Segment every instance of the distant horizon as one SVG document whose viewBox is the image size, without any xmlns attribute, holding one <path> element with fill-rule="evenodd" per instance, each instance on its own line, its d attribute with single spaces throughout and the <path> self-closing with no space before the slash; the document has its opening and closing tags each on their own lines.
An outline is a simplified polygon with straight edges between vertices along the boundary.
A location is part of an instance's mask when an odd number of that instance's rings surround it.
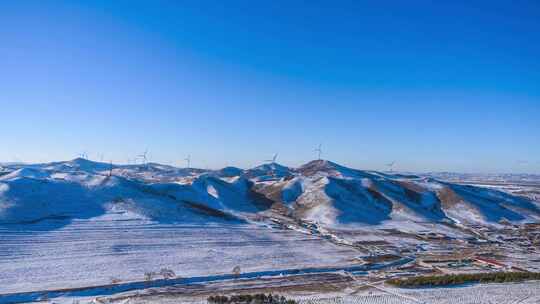
<svg viewBox="0 0 540 304">
<path fill-rule="evenodd" d="M 439 174 L 443 173 L 458 174 L 499 175 L 531 175 L 540 176 L 540 173 L 522 172 L 471 172 L 449 171 L 435 171 L 431 170 L 421 171 L 415 171 L 394 169 L 391 171 L 387 168 L 376 169 L 370 168 L 359 168 L 346 165 L 332 160 L 322 158 L 320 159 L 313 159 L 297 165 L 287 165 L 278 161 L 275 162 L 275 164 L 295 169 L 307 164 L 318 160 L 323 161 L 327 161 L 352 169 L 364 171 L 374 171 L 387 173 L 391 172 L 399 174 L 428 174 L 432 173 Z M 155 162 L 150 160 L 146 164 L 165 165 L 180 169 L 211 170 L 218 170 L 230 167 L 246 170 L 265 165 L 272 164 L 272 162 L 266 162 L 262 161 L 258 164 L 248 167 L 230 166 L 207 168 L 192 166 L 189 167 L 171 163 Z M 102 161 L 89 158 L 75 157 L 76 158 L 65 160 L 56 160 L 44 162 L 6 162 L 0 161 L 0 166 L 35 165 L 42 164 L 68 162 L 81 159 L 96 163 L 109 164 L 112 162 L 104 160 Z M 116 162 L 113 161 L 112 164 L 118 166 L 140 166 L 145 164 L 141 162 L 130 163 Z"/>
<path fill-rule="evenodd" d="M 34 163 L 73 158 L 85 151 L 92 158 L 126 162 L 148 149 L 153 161 L 181 166 L 190 154 L 193 166 L 216 168 L 231 166 L 249 168 L 279 152 L 278 161 L 293 167 L 317 156 L 313 150 L 323 144 L 323 157 L 349 167 L 383 171 L 388 163 L 396 160 L 396 169 L 410 172 L 521 173 L 540 174 L 540 2 L 527 0 L 518 4 L 506 1 L 398 2 L 343 1 L 320 3 L 305 3 L 276 0 L 268 3 L 234 0 L 225 4 L 219 1 L 101 1 L 5 1 L 0 4 L 0 65 L 2 69 L 0 76 L 0 160 Z"/>
</svg>

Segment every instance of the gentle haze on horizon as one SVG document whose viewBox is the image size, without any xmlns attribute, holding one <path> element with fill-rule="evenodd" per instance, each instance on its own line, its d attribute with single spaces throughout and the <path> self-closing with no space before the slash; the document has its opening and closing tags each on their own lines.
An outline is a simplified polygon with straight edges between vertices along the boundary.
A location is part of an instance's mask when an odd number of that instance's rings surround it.
<svg viewBox="0 0 540 304">
<path fill-rule="evenodd" d="M 85 151 L 93 161 L 101 157 L 123 163 L 148 149 L 151 161 L 185 166 L 184 158 L 190 153 L 193 167 L 254 166 L 279 153 L 278 163 L 296 167 L 317 157 L 314 149 L 322 142 L 323 158 L 355 168 L 384 170 L 389 162 L 396 160 L 395 170 L 426 171 L 540 173 L 540 1 L 263 1 L 4 1 L 0 3 L 0 162 L 40 162 L 71 159 Z"/>
</svg>

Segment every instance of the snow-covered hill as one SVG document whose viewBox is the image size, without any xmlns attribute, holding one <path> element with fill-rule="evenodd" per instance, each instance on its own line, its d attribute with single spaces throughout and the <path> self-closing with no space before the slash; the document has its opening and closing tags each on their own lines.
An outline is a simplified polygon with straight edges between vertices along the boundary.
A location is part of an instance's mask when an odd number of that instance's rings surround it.
<svg viewBox="0 0 540 304">
<path fill-rule="evenodd" d="M 84 159 L 40 164 L 4 164 L 0 171 L 0 269 L 0 293 L 84 287 L 146 280 L 146 274 L 168 268 L 181 276 L 194 277 L 228 274 L 237 266 L 248 272 L 304 268 L 345 266 L 358 262 L 358 255 L 400 254 L 402 247 L 409 252 L 422 252 L 428 248 L 440 249 L 436 243 L 427 242 L 421 237 L 428 231 L 463 240 L 482 230 L 467 224 L 498 225 L 504 219 L 514 222 L 539 221 L 540 214 L 537 201 L 514 195 L 512 191 L 501 191 L 497 188 L 473 186 L 414 175 L 404 175 L 352 169 L 324 160 L 313 161 L 298 168 L 290 168 L 274 163 L 266 164 L 247 170 L 231 167 L 218 170 L 187 169 L 152 163 L 135 165 L 122 165 L 94 162 Z"/>
<path fill-rule="evenodd" d="M 119 165 L 95 162 L 79 158 L 72 161 L 24 165 L 20 164 L 3 166 L 0 176 L 0 224 L 31 223 L 51 219 L 68 221 L 72 219 L 85 219 L 103 216 L 114 216 L 120 218 L 141 218 L 153 221 L 190 223 L 223 221 L 240 222 L 262 212 L 266 214 L 278 214 L 292 219 L 313 222 L 330 227 L 348 227 L 356 225 L 377 225 L 395 221 L 410 221 L 440 223 L 496 224 L 504 219 L 515 222 L 538 220 L 540 215 L 539 203 L 493 189 L 442 182 L 428 177 L 408 176 L 352 169 L 324 160 L 313 161 L 296 169 L 270 163 L 246 170 L 230 167 L 215 171 L 195 169 L 185 169 L 152 163 L 141 165 Z"/>
<path fill-rule="evenodd" d="M 454 184 L 412 175 L 396 175 L 378 172 L 350 169 L 328 161 L 321 160 L 311 162 L 297 169 L 293 177 L 259 187 L 259 191 L 275 201 L 287 206 L 295 217 L 334 227 L 362 224 L 380 224 L 386 221 L 399 220 L 425 222 L 452 222 L 474 224 L 496 224 L 502 220 L 517 221 L 537 220 L 540 216 L 540 210 L 535 202 L 492 189 Z"/>
</svg>

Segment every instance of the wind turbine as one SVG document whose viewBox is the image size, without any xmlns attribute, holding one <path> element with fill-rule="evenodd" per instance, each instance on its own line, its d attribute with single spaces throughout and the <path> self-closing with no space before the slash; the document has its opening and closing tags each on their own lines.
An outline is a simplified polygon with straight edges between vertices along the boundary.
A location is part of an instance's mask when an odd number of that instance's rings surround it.
<svg viewBox="0 0 540 304">
<path fill-rule="evenodd" d="M 187 158 L 183 159 L 187 162 L 187 169 L 191 168 L 190 167 L 191 160 L 191 156 L 189 155 L 188 154 Z"/>
<path fill-rule="evenodd" d="M 143 162 L 143 164 L 145 164 L 146 166 L 147 162 L 147 157 L 148 149 L 146 149 L 142 154 L 137 156 L 138 158 L 142 158 Z"/>
<path fill-rule="evenodd" d="M 113 173 L 113 165 L 112 160 L 110 160 L 109 175 L 109 177 L 111 177 Z"/>
<path fill-rule="evenodd" d="M 278 157 L 278 153 L 277 153 L 271 158 L 273 159 L 268 160 L 264 160 L 265 162 L 276 163 L 277 157 Z"/>
<path fill-rule="evenodd" d="M 81 152 L 83 153 L 79 153 L 78 156 L 83 159 L 88 159 L 88 156 L 86 152 Z"/>
<path fill-rule="evenodd" d="M 386 164 L 386 166 L 387 166 L 391 169 L 388 171 L 393 172 L 393 167 L 395 163 L 395 161 L 391 161 L 393 162 Z"/>
<path fill-rule="evenodd" d="M 321 160 L 322 148 L 322 144 L 319 144 L 318 148 L 315 149 L 314 152 L 318 152 L 318 160 Z"/>
</svg>

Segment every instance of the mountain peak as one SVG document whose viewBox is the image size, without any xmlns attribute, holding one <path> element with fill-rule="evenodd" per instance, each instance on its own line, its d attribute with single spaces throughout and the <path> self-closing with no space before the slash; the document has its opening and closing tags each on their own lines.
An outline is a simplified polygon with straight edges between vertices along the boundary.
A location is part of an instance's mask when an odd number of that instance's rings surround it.
<svg viewBox="0 0 540 304">
<path fill-rule="evenodd" d="M 296 170 L 304 175 L 308 176 L 313 175 L 319 172 L 323 172 L 331 174 L 337 173 L 341 171 L 354 170 L 345 167 L 333 162 L 326 160 L 318 159 L 320 160 L 313 160 L 303 165 Z"/>
<path fill-rule="evenodd" d="M 68 162 L 71 162 L 69 163 L 79 164 L 83 164 L 96 163 L 96 162 L 89 160 L 85 158 L 80 157 L 76 157 L 78 158 L 75 158 Z"/>
<path fill-rule="evenodd" d="M 305 176 L 312 176 L 321 173 L 336 177 L 359 178 L 366 177 L 370 178 L 374 177 L 374 173 L 367 172 L 362 170 L 354 169 L 344 166 L 328 160 L 314 160 L 307 163 L 295 171 Z"/>
</svg>

